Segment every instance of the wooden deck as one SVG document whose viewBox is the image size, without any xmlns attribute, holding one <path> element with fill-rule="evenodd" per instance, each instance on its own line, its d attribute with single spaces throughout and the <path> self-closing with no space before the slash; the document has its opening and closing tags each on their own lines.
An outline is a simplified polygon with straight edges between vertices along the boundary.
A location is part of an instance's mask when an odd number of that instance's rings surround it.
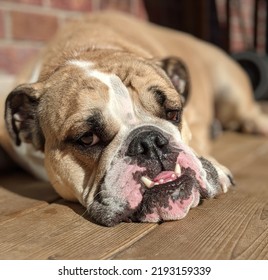
<svg viewBox="0 0 268 280">
<path fill-rule="evenodd" d="M 268 138 L 230 133 L 226 133 L 215 142 L 214 149 L 214 155 L 221 162 L 229 167 L 234 173 L 237 186 L 218 198 L 207 201 L 191 211 L 185 219 L 179 221 L 153 224 L 124 223 L 112 228 L 108 228 L 96 225 L 88 221 L 84 214 L 84 208 L 78 204 L 66 202 L 59 197 L 48 184 L 41 182 L 20 171 L 0 175 L 0 259 L 268 259 Z"/>
</svg>

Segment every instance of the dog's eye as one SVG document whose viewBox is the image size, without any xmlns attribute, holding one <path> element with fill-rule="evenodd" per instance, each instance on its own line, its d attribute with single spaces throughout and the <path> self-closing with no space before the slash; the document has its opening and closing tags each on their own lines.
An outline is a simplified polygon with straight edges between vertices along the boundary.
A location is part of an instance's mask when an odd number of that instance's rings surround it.
<svg viewBox="0 0 268 280">
<path fill-rule="evenodd" d="M 98 136 L 97 136 L 91 132 L 88 132 L 83 135 L 83 136 L 79 138 L 77 142 L 81 145 L 87 147 L 92 146 L 98 143 L 99 141 L 99 140 Z"/>
<path fill-rule="evenodd" d="M 180 121 L 181 111 L 179 110 L 167 110 L 166 113 L 166 119 L 172 122 L 177 123 Z"/>
</svg>

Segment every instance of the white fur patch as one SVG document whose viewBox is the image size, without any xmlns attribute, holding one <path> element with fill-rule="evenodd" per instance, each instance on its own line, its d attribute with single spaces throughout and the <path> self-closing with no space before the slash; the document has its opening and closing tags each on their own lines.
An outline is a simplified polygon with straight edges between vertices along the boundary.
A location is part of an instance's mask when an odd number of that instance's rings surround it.
<svg viewBox="0 0 268 280">
<path fill-rule="evenodd" d="M 87 70 L 93 66 L 94 65 L 93 63 L 88 61 L 74 60 L 70 60 L 68 64 L 70 64 L 76 66 L 85 70 Z"/>
<path fill-rule="evenodd" d="M 48 178 L 47 174 L 44 167 L 44 155 L 45 154 L 40 151 L 36 151 L 32 144 L 22 143 L 18 146 L 13 145 L 14 150 L 16 151 L 17 159 L 20 162 L 21 166 L 29 171 L 38 178 L 45 181 L 49 181 Z"/>
<path fill-rule="evenodd" d="M 134 125 L 137 122 L 134 111 L 133 104 L 132 100 L 128 91 L 126 87 L 122 82 L 120 78 L 114 74 L 109 74 L 103 73 L 92 68 L 94 64 L 87 61 L 71 60 L 69 63 L 83 69 L 88 76 L 93 77 L 99 80 L 106 85 L 109 89 L 109 102 L 108 107 L 115 118 L 119 119 L 124 124 Z"/>
</svg>

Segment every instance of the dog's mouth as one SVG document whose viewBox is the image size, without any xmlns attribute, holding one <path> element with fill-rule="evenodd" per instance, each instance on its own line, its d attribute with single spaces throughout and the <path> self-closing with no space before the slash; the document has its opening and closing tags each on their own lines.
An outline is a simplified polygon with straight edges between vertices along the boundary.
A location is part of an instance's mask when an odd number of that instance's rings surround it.
<svg viewBox="0 0 268 280">
<path fill-rule="evenodd" d="M 174 171 L 163 171 L 154 178 L 152 179 L 147 176 L 141 176 L 141 182 L 145 189 L 144 191 L 142 200 L 134 214 L 132 215 L 131 220 L 135 221 L 150 222 L 159 222 L 167 220 L 176 220 L 184 218 L 190 208 L 197 206 L 200 200 L 200 193 L 202 192 L 206 195 L 199 182 L 199 174 L 189 167 L 183 167 L 178 163 L 176 163 Z"/>
<path fill-rule="evenodd" d="M 113 167 L 116 172 L 110 172 L 105 177 L 109 183 L 105 184 L 105 180 L 102 186 L 101 198 L 94 201 L 89 210 L 91 217 L 98 223 L 108 226 L 113 226 L 121 222 L 127 222 L 131 221 L 138 222 L 159 222 L 171 220 L 178 220 L 184 218 L 192 207 L 196 207 L 199 203 L 201 198 L 205 198 L 212 197 L 221 192 L 222 184 L 225 183 L 229 186 L 230 182 L 227 176 L 221 177 L 218 171 L 211 162 L 201 157 L 199 158 L 190 151 L 180 150 L 172 170 L 161 171 L 154 177 L 152 171 L 134 164 L 127 163 L 123 160 L 117 160 Z M 150 177 L 146 174 L 151 174 Z"/>
</svg>

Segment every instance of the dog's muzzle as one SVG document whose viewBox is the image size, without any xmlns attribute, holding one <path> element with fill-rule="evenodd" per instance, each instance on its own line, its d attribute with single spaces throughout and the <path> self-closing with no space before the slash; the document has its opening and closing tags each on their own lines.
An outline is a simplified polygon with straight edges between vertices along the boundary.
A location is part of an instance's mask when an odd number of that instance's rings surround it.
<svg viewBox="0 0 268 280">
<path fill-rule="evenodd" d="M 118 156 L 113 162 L 100 187 L 100 196 L 93 203 L 89 211 L 93 219 L 99 223 L 108 226 L 112 226 L 123 221 L 148 222 L 156 222 L 170 220 L 177 220 L 183 218 L 188 212 L 190 208 L 196 207 L 199 203 L 201 197 L 205 198 L 214 196 L 222 186 L 217 171 L 211 162 L 203 158 L 198 158 L 190 148 L 182 143 L 175 143 L 171 136 L 163 132 L 159 128 L 146 127 L 135 129 L 126 142 L 129 143 L 119 152 Z"/>
</svg>

